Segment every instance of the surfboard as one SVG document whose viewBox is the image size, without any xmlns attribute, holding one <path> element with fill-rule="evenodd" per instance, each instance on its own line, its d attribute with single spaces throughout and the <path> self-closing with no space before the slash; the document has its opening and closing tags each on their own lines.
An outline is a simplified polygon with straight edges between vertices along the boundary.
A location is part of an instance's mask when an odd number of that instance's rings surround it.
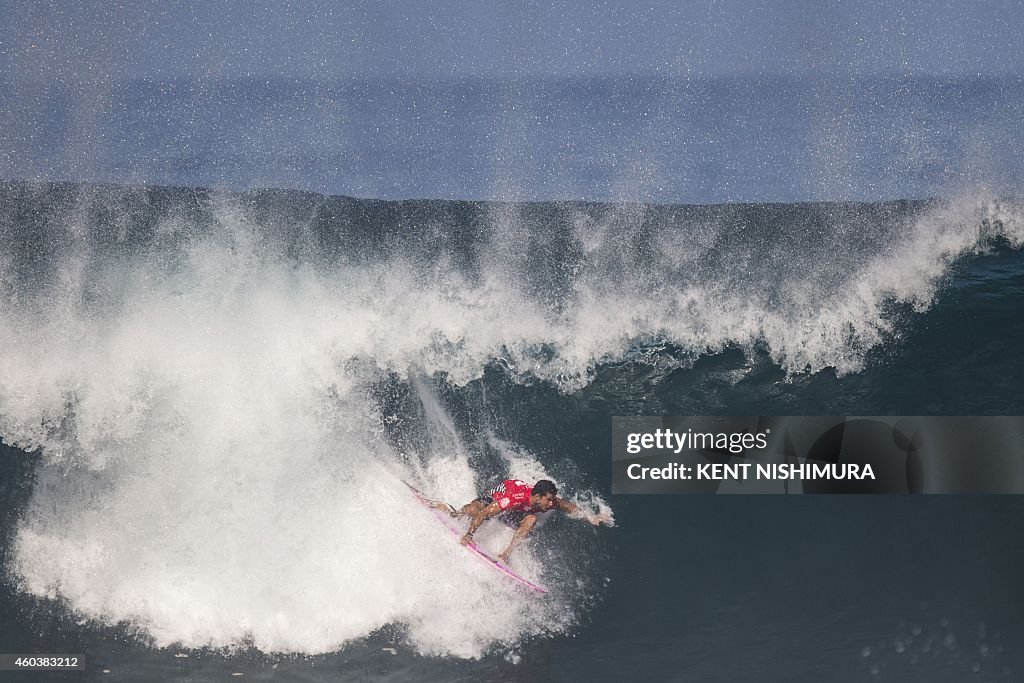
<svg viewBox="0 0 1024 683">
<path fill-rule="evenodd" d="M 524 587 L 539 593 L 548 593 L 546 588 L 531 581 L 520 575 L 498 559 L 492 556 L 485 550 L 474 543 L 470 542 L 462 546 L 486 562 L 506 576 Z M 420 491 L 406 482 L 402 482 L 413 492 L 420 504 L 432 512 L 437 520 L 459 540 L 464 535 L 464 531 L 455 524 L 451 517 L 433 507 L 433 502 Z"/>
</svg>

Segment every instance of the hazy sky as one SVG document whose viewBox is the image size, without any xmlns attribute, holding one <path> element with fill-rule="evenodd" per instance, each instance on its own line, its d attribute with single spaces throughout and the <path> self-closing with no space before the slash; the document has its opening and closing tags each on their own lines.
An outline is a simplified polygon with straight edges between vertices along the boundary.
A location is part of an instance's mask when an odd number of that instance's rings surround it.
<svg viewBox="0 0 1024 683">
<path fill-rule="evenodd" d="M 930 2 L 806 0 L 721 0 L 622 2 L 402 0 L 297 2 L 0 0 L 0 177 L 150 184 L 292 187 L 359 196 L 534 199 L 575 198 L 713 202 L 929 196 L 980 184 L 1016 191 L 1021 184 L 1021 80 L 977 78 L 1024 74 L 1024 2 L 937 0 Z M 796 76 L 802 78 L 696 82 L 705 76 Z M 870 75 L 967 77 L 962 80 L 840 78 Z M 525 76 L 521 81 L 461 82 L 452 78 Z M 578 84 L 551 84 L 538 77 L 577 77 Z M 381 84 L 373 78 L 409 78 L 402 84 Z M 288 78 L 316 79 L 317 83 L 287 83 Z M 586 81 L 592 76 L 637 77 Z"/>
<path fill-rule="evenodd" d="M 809 0 L 718 0 L 634 2 L 513 2 L 433 0 L 426 2 L 186 2 L 5 0 L 0 3 L 0 69 L 4 76 L 27 79 L 58 77 L 74 79 L 291 76 L 321 78 L 376 76 L 622 75 L 655 73 L 697 76 L 760 73 L 906 73 L 972 75 L 1024 74 L 1024 53 L 1019 44 L 1024 28 L 1024 3 L 992 0 L 918 2 Z"/>
</svg>

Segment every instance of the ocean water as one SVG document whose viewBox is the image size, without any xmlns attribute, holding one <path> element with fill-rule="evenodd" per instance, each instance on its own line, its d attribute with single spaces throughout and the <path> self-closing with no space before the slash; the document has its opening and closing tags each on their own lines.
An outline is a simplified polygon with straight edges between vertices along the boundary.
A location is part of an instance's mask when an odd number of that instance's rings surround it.
<svg viewBox="0 0 1024 683">
<path fill-rule="evenodd" d="M 1024 180 L 1024 130 L 1024 81 L 1019 76 L 942 78 L 921 76 L 827 77 L 752 76 L 729 78 L 648 77 L 610 78 L 439 78 L 435 80 L 224 79 L 47 81 L 13 71 L 0 76 L 0 178 L 150 185 L 295 188 L 330 194 L 391 199 L 419 198 L 693 203 L 882 200 L 960 195 L 963 191 L 1017 194 Z"/>
<path fill-rule="evenodd" d="M 379 201 L 299 192 L 8 182 L 0 185 L 0 430 L 4 445 L 0 483 L 0 639 L 6 652 L 84 652 L 91 680 L 220 680 L 234 672 L 253 680 L 567 680 L 890 681 L 1018 680 L 1024 670 L 1021 574 L 1024 504 L 1016 497 L 841 497 L 611 496 L 611 416 L 675 414 L 1021 414 L 1024 376 L 1024 206 L 1011 195 L 976 190 L 941 199 L 874 202 L 703 205 L 563 202 Z M 462 550 L 408 494 L 403 478 L 456 505 L 503 477 L 554 478 L 568 498 L 616 519 L 611 528 L 552 518 L 513 557 L 513 567 L 552 588 L 547 598 L 525 594 Z M 490 524 L 481 540 L 496 548 L 511 532 Z"/>
</svg>

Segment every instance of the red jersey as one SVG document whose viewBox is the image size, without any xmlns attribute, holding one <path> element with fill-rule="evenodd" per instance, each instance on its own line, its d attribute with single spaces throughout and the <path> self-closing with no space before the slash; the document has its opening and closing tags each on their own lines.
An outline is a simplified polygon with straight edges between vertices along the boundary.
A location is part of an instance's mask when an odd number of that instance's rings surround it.
<svg viewBox="0 0 1024 683">
<path fill-rule="evenodd" d="M 494 502 L 497 502 L 502 511 L 509 510 L 528 511 L 532 510 L 530 499 L 533 488 L 522 481 L 509 479 L 503 482 L 492 489 L 488 494 Z"/>
</svg>

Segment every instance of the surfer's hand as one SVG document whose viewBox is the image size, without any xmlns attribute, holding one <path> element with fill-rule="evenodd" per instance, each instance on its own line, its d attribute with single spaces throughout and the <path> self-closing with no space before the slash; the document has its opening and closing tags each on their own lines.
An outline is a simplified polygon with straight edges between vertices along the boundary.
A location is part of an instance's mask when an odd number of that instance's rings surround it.
<svg viewBox="0 0 1024 683">
<path fill-rule="evenodd" d="M 610 517 L 606 514 L 602 514 L 591 515 L 588 520 L 592 525 L 597 526 L 603 523 L 609 524 L 611 521 Z"/>
<path fill-rule="evenodd" d="M 467 545 L 472 541 L 472 537 L 471 535 L 467 533 L 461 537 L 459 541 L 461 545 Z"/>
<path fill-rule="evenodd" d="M 509 560 L 509 556 L 508 553 L 503 553 L 498 555 L 498 559 L 504 564 L 508 564 Z"/>
</svg>

